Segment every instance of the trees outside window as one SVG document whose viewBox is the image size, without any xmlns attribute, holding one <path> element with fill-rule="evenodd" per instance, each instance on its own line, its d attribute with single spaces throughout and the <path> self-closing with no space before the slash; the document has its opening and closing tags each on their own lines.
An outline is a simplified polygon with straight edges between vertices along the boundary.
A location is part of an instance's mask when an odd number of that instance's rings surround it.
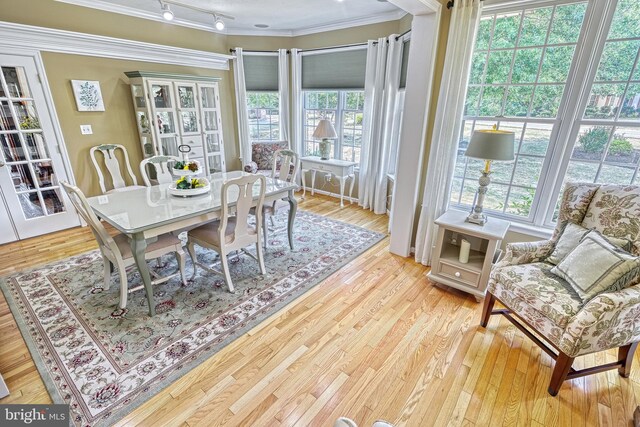
<svg viewBox="0 0 640 427">
<path fill-rule="evenodd" d="M 247 92 L 247 103 L 249 123 L 249 131 L 251 142 L 276 141 L 280 141 L 279 99 L 278 92 Z"/>
<path fill-rule="evenodd" d="M 320 119 L 328 119 L 333 123 L 338 136 L 331 148 L 331 157 L 344 160 L 359 162 L 361 150 L 363 113 L 364 107 L 364 91 L 304 91 L 304 100 L 303 124 L 304 132 L 305 155 L 319 155 L 319 141 L 312 137 Z"/>
<path fill-rule="evenodd" d="M 463 156 L 473 131 L 498 125 L 499 129 L 515 132 L 515 161 L 493 163 L 492 183 L 485 200 L 485 208 L 493 210 L 495 214 L 524 222 L 551 226 L 555 220 L 558 197 L 566 180 L 621 184 L 639 183 L 637 170 L 640 160 L 640 71 L 637 63 L 640 46 L 640 2 L 636 0 L 619 0 L 615 11 L 606 9 L 606 3 L 590 1 L 543 3 L 544 7 L 532 7 L 504 12 L 491 12 L 482 17 L 473 56 L 461 135 L 451 194 L 451 204 L 466 208 L 473 203 L 482 162 Z M 599 46 L 584 45 L 588 39 L 597 39 L 598 34 L 609 34 Z M 568 87 L 576 87 L 583 81 L 590 83 L 586 89 L 568 91 Z M 573 120 L 576 111 L 584 112 L 578 123 Z"/>
</svg>

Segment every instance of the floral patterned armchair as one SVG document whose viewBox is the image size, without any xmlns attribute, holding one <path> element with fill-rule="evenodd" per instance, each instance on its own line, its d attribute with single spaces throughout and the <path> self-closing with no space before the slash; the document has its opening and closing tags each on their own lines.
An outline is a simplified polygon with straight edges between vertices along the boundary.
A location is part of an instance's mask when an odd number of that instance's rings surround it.
<svg viewBox="0 0 640 427">
<path fill-rule="evenodd" d="M 503 259 L 495 265 L 491 273 L 480 326 L 486 327 L 491 314 L 502 314 L 553 357 L 556 362 L 548 392 L 555 397 L 565 380 L 617 368 L 621 376 L 629 377 L 634 352 L 640 340 L 640 283 L 619 290 L 608 290 L 585 302 L 580 299 L 566 282 L 549 272 L 554 265 L 544 261 L 554 249 L 556 240 L 569 221 L 589 229 L 595 229 L 607 237 L 623 238 L 631 241 L 631 253 L 640 256 L 640 187 L 575 183 L 567 183 L 562 198 L 557 226 L 551 239 L 546 241 L 509 244 Z M 618 362 L 579 370 L 572 369 L 574 357 L 605 350 L 618 347 Z M 521 321 L 543 338 L 557 351 L 552 350 L 522 325 Z M 496 300 L 502 303 L 507 309 L 492 310 Z"/>
<path fill-rule="evenodd" d="M 256 142 L 252 143 L 252 161 L 244 167 L 244 172 L 255 173 L 259 173 L 267 175 L 271 175 L 273 156 L 276 151 L 282 149 L 287 149 L 289 145 L 287 141 L 270 141 L 268 142 Z"/>
</svg>

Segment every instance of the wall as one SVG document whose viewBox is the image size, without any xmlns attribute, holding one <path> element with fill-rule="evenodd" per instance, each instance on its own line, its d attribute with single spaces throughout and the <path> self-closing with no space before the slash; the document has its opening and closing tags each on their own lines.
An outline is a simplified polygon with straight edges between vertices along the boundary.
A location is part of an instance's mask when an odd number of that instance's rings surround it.
<svg viewBox="0 0 640 427">
<path fill-rule="evenodd" d="M 119 142 L 127 147 L 134 172 L 139 175 L 137 165 L 141 158 L 127 78 L 123 73 L 131 70 L 160 71 L 222 77 L 220 94 L 223 107 L 223 123 L 227 169 L 239 169 L 234 83 L 232 71 L 219 71 L 159 64 L 43 52 L 43 60 L 75 177 L 79 186 L 91 196 L 100 192 L 93 168 L 89 162 L 88 151 L 91 146 L 107 142 Z M 295 37 L 231 36 L 158 22 L 47 0 L 0 0 L 0 21 L 5 21 L 194 49 L 224 53 L 237 46 L 252 50 L 275 50 L 279 48 L 296 48 L 308 49 L 358 43 L 395 33 L 401 33 L 410 28 L 411 16 L 407 15 L 399 20 Z M 76 109 L 69 79 L 91 79 L 100 81 L 106 108 L 106 112 L 78 113 Z M 339 187 L 336 181 L 328 182 L 319 179 L 316 188 L 336 193 Z M 80 124 L 92 124 L 94 135 L 80 136 Z M 357 196 L 357 184 L 354 192 Z"/>
<path fill-rule="evenodd" d="M 24 24 L 113 37 L 214 52 L 223 52 L 226 45 L 226 37 L 222 34 L 193 29 L 167 23 L 148 20 L 62 3 L 52 0 L 0 0 L 0 20 Z"/>
<path fill-rule="evenodd" d="M 160 64 L 44 52 L 42 56 L 53 99 L 65 140 L 71 163 L 78 186 L 90 196 L 100 193 L 95 171 L 89 157 L 89 147 L 104 143 L 118 143 L 124 145 L 129 152 L 131 166 L 142 184 L 138 168 L 142 155 L 135 121 L 130 89 L 125 71 L 148 70 L 195 75 L 220 77 L 220 99 L 231 100 L 233 90 L 228 71 L 211 70 Z M 101 89 L 105 105 L 105 112 L 78 112 L 70 83 L 71 79 L 88 79 L 100 81 Z M 234 135 L 233 106 L 230 102 L 222 102 L 222 116 L 227 166 L 235 169 L 239 168 L 237 145 Z M 80 135 L 80 124 L 91 124 L 93 129 L 93 135 Z"/>
</svg>

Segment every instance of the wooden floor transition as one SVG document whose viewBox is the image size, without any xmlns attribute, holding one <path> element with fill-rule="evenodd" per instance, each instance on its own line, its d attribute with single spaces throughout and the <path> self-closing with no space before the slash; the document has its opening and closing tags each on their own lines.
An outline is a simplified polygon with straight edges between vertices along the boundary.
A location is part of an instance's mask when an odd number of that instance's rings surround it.
<svg viewBox="0 0 640 427">
<path fill-rule="evenodd" d="M 172 425 L 331 426 L 338 416 L 351 416 L 362 427 L 369 427 L 375 419 L 385 419 L 399 426 L 465 425 L 470 426 L 580 426 L 589 425 L 616 426 L 631 425 L 632 413 L 640 401 L 640 367 L 637 352 L 631 379 L 621 379 L 615 370 L 565 383 L 556 399 L 546 394 L 553 361 L 503 318 L 494 316 L 486 330 L 478 326 L 482 306 L 471 296 L 437 287 L 425 279 L 427 269 L 412 260 L 389 255 L 387 238 L 323 282 L 161 392 L 116 425 Z M 49 403 L 50 399 L 4 299 L 0 295 L 0 369 L 12 393 L 0 403 Z M 92 249 L 96 246 L 88 229 L 74 229 L 0 247 L 0 275 Z M 387 216 L 377 216 L 354 205 L 340 209 L 336 199 L 323 196 L 308 196 L 300 208 L 382 232 L 387 230 Z M 578 368 L 615 360 L 615 351 L 578 358 Z"/>
</svg>

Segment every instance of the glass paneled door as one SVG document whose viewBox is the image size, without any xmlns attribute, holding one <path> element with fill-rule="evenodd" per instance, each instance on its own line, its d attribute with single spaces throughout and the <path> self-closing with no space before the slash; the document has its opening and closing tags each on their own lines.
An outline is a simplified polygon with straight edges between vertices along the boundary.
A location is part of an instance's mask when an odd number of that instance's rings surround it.
<svg viewBox="0 0 640 427">
<path fill-rule="evenodd" d="M 58 151 L 52 120 L 38 76 L 34 59 L 29 57 L 0 55 L 0 228 L 0 243 L 31 237 L 79 225 L 78 217 L 59 185 L 60 181 L 67 179 L 61 156 Z"/>
</svg>

